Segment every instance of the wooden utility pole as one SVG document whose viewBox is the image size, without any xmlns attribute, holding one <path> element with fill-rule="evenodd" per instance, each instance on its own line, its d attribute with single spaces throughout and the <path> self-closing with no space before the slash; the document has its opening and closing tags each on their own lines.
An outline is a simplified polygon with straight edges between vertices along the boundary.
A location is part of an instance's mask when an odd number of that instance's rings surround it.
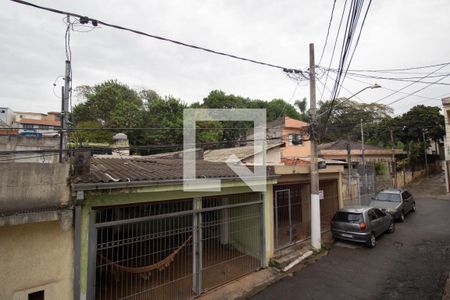
<svg viewBox="0 0 450 300">
<path fill-rule="evenodd" d="M 393 134 L 393 130 L 391 128 L 390 130 L 390 135 L 392 147 L 391 146 L 392 152 L 392 174 L 393 188 L 397 188 L 397 167 L 396 162 L 394 148 L 395 150 Z"/>
<path fill-rule="evenodd" d="M 318 158 L 317 147 L 317 126 L 316 103 L 315 69 L 314 44 L 310 42 L 309 47 L 309 52 L 310 64 L 309 68 L 310 86 L 310 130 L 311 158 L 310 165 L 311 187 L 311 244 L 312 248 L 317 250 L 321 249 L 321 232 L 320 209 L 319 186 Z"/>
<path fill-rule="evenodd" d="M 425 135 L 425 130 L 422 130 L 423 139 L 424 147 L 424 151 L 425 167 L 426 175 L 428 178 L 429 172 L 428 168 L 427 153 L 427 147 Z"/>
<path fill-rule="evenodd" d="M 348 195 L 350 198 L 350 200 L 354 200 L 352 198 L 351 178 L 352 169 L 351 158 L 351 147 L 350 143 L 351 142 L 347 143 L 347 159 L 348 177 L 348 183 L 347 185 Z"/>
</svg>

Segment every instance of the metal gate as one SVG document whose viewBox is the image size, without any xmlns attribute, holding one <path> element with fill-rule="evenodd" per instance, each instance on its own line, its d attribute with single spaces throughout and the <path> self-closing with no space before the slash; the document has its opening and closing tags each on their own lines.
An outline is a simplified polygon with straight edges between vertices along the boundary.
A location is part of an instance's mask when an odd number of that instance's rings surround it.
<svg viewBox="0 0 450 300">
<path fill-rule="evenodd" d="M 189 199 L 93 209 L 91 219 L 88 278 L 89 284 L 88 299 L 191 299 L 207 289 L 212 288 L 244 275 L 262 267 L 264 250 L 262 207 L 263 203 L 260 193 L 249 193 L 217 197 Z"/>
<path fill-rule="evenodd" d="M 288 246 L 297 241 L 300 240 L 300 235 L 302 219 L 302 209 L 300 193 L 300 184 L 295 184 L 293 185 L 288 185 L 276 186 L 274 192 L 274 204 L 275 234 L 275 248 L 278 249 Z"/>
</svg>

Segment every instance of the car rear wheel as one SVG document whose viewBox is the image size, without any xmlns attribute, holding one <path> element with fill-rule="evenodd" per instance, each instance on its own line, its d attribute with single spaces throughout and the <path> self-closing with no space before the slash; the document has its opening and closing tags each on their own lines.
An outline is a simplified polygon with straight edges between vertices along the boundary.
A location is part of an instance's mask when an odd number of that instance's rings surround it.
<svg viewBox="0 0 450 300">
<path fill-rule="evenodd" d="M 388 233 L 394 233 L 395 231 L 395 225 L 394 221 L 392 221 L 388 229 Z"/>
<path fill-rule="evenodd" d="M 376 238 L 374 234 L 375 233 L 371 233 L 370 238 L 367 244 L 368 247 L 370 248 L 374 248 L 376 245 Z"/>
<path fill-rule="evenodd" d="M 399 221 L 402 222 L 406 221 L 405 220 L 405 216 L 403 212 L 404 211 L 402 211 L 399 217 Z"/>
</svg>

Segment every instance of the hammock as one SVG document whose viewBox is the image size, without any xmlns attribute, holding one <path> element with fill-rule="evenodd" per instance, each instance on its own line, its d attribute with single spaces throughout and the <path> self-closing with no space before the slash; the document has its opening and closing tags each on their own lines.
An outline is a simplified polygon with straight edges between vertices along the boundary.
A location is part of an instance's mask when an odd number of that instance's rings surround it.
<svg viewBox="0 0 450 300">
<path fill-rule="evenodd" d="M 182 248 L 191 240 L 192 236 L 191 234 L 186 241 L 182 244 L 173 252 L 163 259 L 156 263 L 150 265 L 138 267 L 128 267 L 120 265 L 111 261 L 111 260 L 99 253 L 100 258 L 112 267 L 112 270 L 114 277 L 118 278 L 117 275 L 118 272 L 123 272 L 127 273 L 138 274 L 144 279 L 148 279 L 150 272 L 157 269 L 157 270 L 161 271 L 168 267 L 174 260 L 175 256 L 182 250 Z"/>
</svg>

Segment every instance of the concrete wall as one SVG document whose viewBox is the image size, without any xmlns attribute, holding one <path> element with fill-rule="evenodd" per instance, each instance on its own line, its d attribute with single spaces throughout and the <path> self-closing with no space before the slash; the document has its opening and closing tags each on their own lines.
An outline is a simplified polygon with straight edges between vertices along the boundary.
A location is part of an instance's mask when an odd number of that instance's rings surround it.
<svg viewBox="0 0 450 300">
<path fill-rule="evenodd" d="M 71 227 L 65 230 L 61 229 L 58 221 L 12 226 L 0 227 L 0 299 L 24 300 L 28 299 L 28 293 L 44 290 L 46 300 L 59 299 L 73 299 L 73 233 Z"/>
<path fill-rule="evenodd" d="M 0 212 L 4 213 L 53 207 L 59 207 L 68 205 L 70 198 L 70 192 L 68 179 L 69 173 L 69 164 L 51 164 L 29 163 L 6 163 L 0 165 Z"/>
<path fill-rule="evenodd" d="M 0 151 L 12 151 L 35 150 L 40 150 L 59 149 L 59 137 L 46 137 L 38 138 L 34 137 L 14 136 L 0 136 Z M 3 162 L 18 162 L 25 163 L 29 162 L 50 163 L 54 163 L 58 162 L 59 155 L 56 151 L 56 153 L 32 153 L 12 154 L 8 156 L 2 156 L 2 160 L 7 158 L 9 160 Z"/>
</svg>

